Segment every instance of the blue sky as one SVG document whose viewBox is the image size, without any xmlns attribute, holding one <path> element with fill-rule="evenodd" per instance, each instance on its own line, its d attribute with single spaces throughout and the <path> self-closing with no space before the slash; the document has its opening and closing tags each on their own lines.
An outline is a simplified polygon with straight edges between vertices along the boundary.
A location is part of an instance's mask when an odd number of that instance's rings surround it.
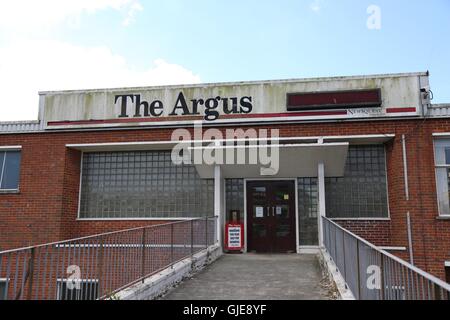
<svg viewBox="0 0 450 320">
<path fill-rule="evenodd" d="M 0 3 L 0 90 L 22 98 L 22 108 L 15 108 L 16 103 L 13 99 L 0 106 L 0 120 L 32 119 L 37 117 L 37 90 L 71 89 L 124 86 L 270 79 L 422 71 L 430 70 L 431 87 L 435 98 L 434 103 L 450 102 L 450 0 L 419 1 L 409 0 L 299 0 L 295 1 L 213 0 L 173 0 L 157 1 L 135 0 L 14 0 Z M 369 29 L 366 22 L 371 14 L 366 11 L 373 4 L 381 10 L 380 29 Z M 31 7 L 27 14 L 22 8 L 26 6 Z"/>
</svg>

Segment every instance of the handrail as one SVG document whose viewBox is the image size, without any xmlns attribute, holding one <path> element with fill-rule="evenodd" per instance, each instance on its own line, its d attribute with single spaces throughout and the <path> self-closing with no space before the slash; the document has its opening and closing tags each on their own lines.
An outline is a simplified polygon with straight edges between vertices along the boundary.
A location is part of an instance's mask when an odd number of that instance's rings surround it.
<svg viewBox="0 0 450 320">
<path fill-rule="evenodd" d="M 384 250 L 346 229 L 327 217 L 322 217 L 322 221 L 324 237 L 324 247 L 334 262 L 356 299 L 386 299 L 390 300 L 417 299 L 450 299 L 450 285 L 438 278 Z"/>
<path fill-rule="evenodd" d="M 450 292 L 450 284 L 449 284 L 434 276 L 413 265 L 408 262 L 403 260 L 396 256 L 374 245 L 366 240 L 362 238 L 350 231 L 344 228 L 330 219 L 326 217 L 321 217 L 326 220 L 327 220 L 338 228 L 342 230 L 348 234 L 356 238 L 373 249 L 385 255 L 406 267 L 421 275 L 429 280 L 434 282 L 440 286 L 444 288 Z"/>
<path fill-rule="evenodd" d="M 124 229 L 113 231 L 97 234 L 82 237 L 74 238 L 53 242 L 36 245 L 22 247 L 0 251 L 0 254 L 3 254 L 23 250 L 29 250 L 33 248 L 38 248 L 53 245 L 60 245 L 68 242 L 72 242 L 77 241 L 86 240 L 102 236 L 105 236 L 119 233 L 139 230 L 152 228 L 156 228 L 168 225 L 182 223 L 187 221 L 191 221 L 202 220 L 206 218 L 209 219 L 215 218 L 215 216 L 209 216 L 204 218 L 194 218 L 186 220 L 182 220 L 171 222 L 151 225 L 132 228 Z"/>
<path fill-rule="evenodd" d="M 123 289 L 181 261 L 216 244 L 218 240 L 216 227 L 218 222 L 216 215 L 207 217 L 196 218 L 120 230 L 60 241 L 8 250 L 0 252 L 0 277 L 6 285 L 2 286 L 2 295 L 8 299 L 72 299 L 81 300 L 104 299 Z"/>
</svg>

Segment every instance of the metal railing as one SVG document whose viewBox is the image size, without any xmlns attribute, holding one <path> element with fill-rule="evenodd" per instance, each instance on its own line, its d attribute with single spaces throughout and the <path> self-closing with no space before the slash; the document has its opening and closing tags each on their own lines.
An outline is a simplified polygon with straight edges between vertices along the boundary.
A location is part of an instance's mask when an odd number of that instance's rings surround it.
<svg viewBox="0 0 450 320">
<path fill-rule="evenodd" d="M 332 258 L 348 287 L 356 299 L 363 300 L 445 300 L 450 299 L 450 285 L 430 274 L 391 254 L 378 248 L 374 245 L 340 226 L 328 218 L 322 217 L 324 242 L 325 249 Z"/>
<path fill-rule="evenodd" d="M 17 300 L 23 299 L 46 300 L 88 300 L 114 298 L 115 293 L 156 273 L 214 244 L 216 240 L 216 217 L 208 217 L 129 229 L 89 236 L 80 238 L 0 252 L 0 299 Z"/>
</svg>

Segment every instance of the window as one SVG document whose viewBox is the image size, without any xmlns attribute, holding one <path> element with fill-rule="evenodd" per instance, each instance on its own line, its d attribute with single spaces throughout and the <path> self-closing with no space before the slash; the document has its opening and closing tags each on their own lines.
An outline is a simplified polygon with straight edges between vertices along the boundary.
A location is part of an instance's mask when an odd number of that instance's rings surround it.
<svg viewBox="0 0 450 320">
<path fill-rule="evenodd" d="M 450 284 L 450 263 L 449 266 L 445 266 L 445 270 L 446 282 Z"/>
<path fill-rule="evenodd" d="M 450 139 L 441 139 L 435 141 L 435 167 L 436 177 L 437 195 L 439 211 L 439 215 L 450 215 L 449 199 L 450 169 Z"/>
<path fill-rule="evenodd" d="M 0 190 L 17 190 L 19 186 L 20 160 L 21 162 L 21 152 L 16 150 L 12 151 L 0 151 Z"/>
<path fill-rule="evenodd" d="M 98 297 L 98 280 L 79 279 L 77 280 L 65 280 L 58 280 L 58 293 L 57 291 L 58 300 L 96 300 Z"/>
<path fill-rule="evenodd" d="M 132 152 L 96 152 L 83 154 L 80 211 L 80 218 L 186 218 L 212 216 L 214 211 L 214 179 L 201 179 L 194 165 L 175 165 L 171 159 L 171 151 L 134 151 Z"/>
<path fill-rule="evenodd" d="M 244 218 L 244 179 L 225 179 L 225 190 L 226 208 L 228 215 L 232 211 L 239 211 L 240 215 L 240 220 L 243 224 Z"/>
<path fill-rule="evenodd" d="M 343 177 L 331 177 L 325 178 L 326 213 L 328 217 L 335 218 L 388 218 L 387 184 L 385 158 L 385 150 L 384 145 L 352 145 L 349 148 Z"/>
<path fill-rule="evenodd" d="M 317 178 L 298 178 L 298 211 L 299 217 L 298 221 L 299 225 L 299 244 L 302 246 L 314 246 L 318 245 L 318 191 Z"/>
<path fill-rule="evenodd" d="M 0 279 L 0 301 L 2 300 L 6 300 L 7 296 L 7 292 L 9 281 L 6 279 Z"/>
</svg>

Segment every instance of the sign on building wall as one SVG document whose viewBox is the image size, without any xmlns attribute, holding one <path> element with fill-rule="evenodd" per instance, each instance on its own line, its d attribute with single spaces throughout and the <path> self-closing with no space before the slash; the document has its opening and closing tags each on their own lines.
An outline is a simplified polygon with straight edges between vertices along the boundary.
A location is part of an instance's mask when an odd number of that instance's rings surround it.
<svg viewBox="0 0 450 320">
<path fill-rule="evenodd" d="M 352 77 L 252 82 L 196 85 L 113 89 L 58 92 L 42 92 L 40 99 L 40 117 L 49 129 L 84 128 L 101 127 L 185 125 L 200 120 L 207 124 L 276 121 L 337 119 L 419 115 L 421 108 L 419 78 L 425 75 L 414 74 L 365 77 Z"/>
</svg>

